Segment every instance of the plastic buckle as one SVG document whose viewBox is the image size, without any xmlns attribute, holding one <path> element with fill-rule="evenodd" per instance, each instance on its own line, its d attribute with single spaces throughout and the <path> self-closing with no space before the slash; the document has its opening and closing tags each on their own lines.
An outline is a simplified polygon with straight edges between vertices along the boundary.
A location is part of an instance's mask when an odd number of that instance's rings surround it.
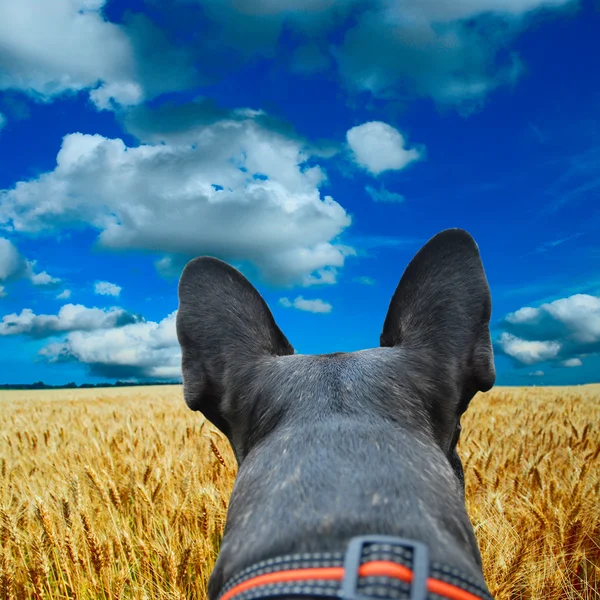
<svg viewBox="0 0 600 600">
<path fill-rule="evenodd" d="M 412 550 L 412 566 L 413 578 L 410 591 L 409 600 L 427 600 L 427 581 L 429 573 L 429 554 L 427 546 L 423 542 L 392 536 L 372 535 L 354 537 L 349 541 L 344 560 L 344 574 L 339 595 L 342 600 L 373 600 L 372 597 L 359 594 L 357 589 L 359 577 L 359 569 L 361 565 L 363 549 L 367 544 L 387 544 Z"/>
</svg>

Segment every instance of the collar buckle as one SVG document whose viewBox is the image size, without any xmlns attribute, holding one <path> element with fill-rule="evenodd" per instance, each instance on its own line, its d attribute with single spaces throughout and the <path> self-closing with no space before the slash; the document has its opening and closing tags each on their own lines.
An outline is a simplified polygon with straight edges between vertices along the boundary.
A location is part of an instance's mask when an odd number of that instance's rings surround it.
<svg viewBox="0 0 600 600">
<path fill-rule="evenodd" d="M 340 590 L 340 598 L 344 600 L 373 600 L 372 597 L 360 594 L 357 589 L 359 580 L 359 570 L 362 563 L 362 557 L 365 546 L 372 544 L 386 544 L 407 549 L 412 551 L 412 567 L 413 577 L 410 589 L 409 600 L 427 600 L 428 595 L 427 586 L 427 581 L 430 569 L 428 548 L 424 543 L 400 537 L 378 535 L 354 536 L 348 544 L 344 560 L 344 574 Z"/>
</svg>

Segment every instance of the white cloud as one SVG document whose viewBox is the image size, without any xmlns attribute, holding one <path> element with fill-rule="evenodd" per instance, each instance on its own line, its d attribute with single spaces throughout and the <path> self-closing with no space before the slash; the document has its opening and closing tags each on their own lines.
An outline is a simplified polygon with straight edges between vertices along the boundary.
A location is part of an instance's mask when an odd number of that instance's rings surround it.
<svg viewBox="0 0 600 600">
<path fill-rule="evenodd" d="M 1 112 L 0 114 L 0 130 L 2 130 L 6 123 L 6 118 Z"/>
<path fill-rule="evenodd" d="M 324 267 L 326 268 L 319 269 L 313 274 L 303 275 L 301 278 L 302 285 L 306 287 L 313 285 L 326 284 L 335 284 L 337 280 L 337 269 L 330 267 Z M 349 249 L 342 249 L 342 258 L 347 255 L 354 254 L 354 252 Z M 344 261 L 341 261 L 338 266 L 342 265 Z"/>
<path fill-rule="evenodd" d="M 24 258 L 10 240 L 0 237 L 0 281 L 12 281 L 20 279 L 28 279 L 34 286 L 50 286 L 59 283 L 60 279 L 49 275 L 46 271 L 35 273 L 34 270 L 37 261 L 29 261 Z"/>
<path fill-rule="evenodd" d="M 537 308 L 525 307 L 507 315 L 505 319 L 505 326 L 518 335 L 532 336 L 538 339 L 547 339 L 566 338 L 581 345 L 600 343 L 600 297 L 584 294 L 576 294 L 569 297 L 556 300 L 550 303 L 546 303 Z"/>
<path fill-rule="evenodd" d="M 379 0 L 374 10 L 365 11 L 344 37 L 342 45 L 334 51 L 341 74 L 350 86 L 361 91 L 369 91 L 375 95 L 384 97 L 399 91 L 404 97 L 408 93 L 432 98 L 441 105 L 456 105 L 467 111 L 478 107 L 488 93 L 499 86 L 512 84 L 523 71 L 519 58 L 513 51 L 503 60 L 498 60 L 499 54 L 528 24 L 531 12 L 543 7 L 556 9 L 575 4 L 569 0 L 502 0 L 457 2 L 409 0 L 402 2 L 391 0 Z M 485 18 L 482 26 L 476 21 Z"/>
<path fill-rule="evenodd" d="M 210 83 L 240 69 L 245 62 L 260 57 L 271 58 L 288 54 L 288 68 L 305 73 L 333 67 L 352 91 L 366 91 L 383 98 L 412 95 L 430 97 L 442 105 L 476 107 L 492 89 L 513 83 L 523 71 L 518 56 L 510 51 L 510 42 L 529 25 L 531 14 L 541 8 L 554 11 L 578 6 L 577 0 L 497 0 L 453 2 L 442 0 L 377 0 L 367 3 L 356 0 L 230 0 L 186 0 L 176 3 L 154 3 L 153 12 L 162 29 L 142 14 L 130 11 L 119 25 L 106 21 L 103 10 L 107 0 L 23 0 L 0 3 L 0 89 L 17 89 L 46 100 L 69 91 L 90 90 L 90 98 L 100 109 L 111 108 L 113 104 L 131 105 L 165 92 L 192 89 L 200 83 Z M 277 53 L 285 30 L 292 30 L 297 39 L 307 39 L 292 52 Z M 169 42 L 179 36 L 185 39 L 185 47 Z M 198 4 L 201 10 L 190 10 L 189 4 Z"/>
<path fill-rule="evenodd" d="M 49 233 L 63 227 L 89 223 L 100 231 L 99 241 L 102 246 L 112 248 L 146 249 L 186 258 L 202 254 L 212 254 L 230 261 L 248 261 L 254 263 L 267 279 L 281 283 L 331 283 L 353 249 L 340 244 L 337 238 L 351 223 L 351 218 L 341 206 L 329 196 L 321 197 L 319 187 L 327 177 L 320 167 L 306 164 L 310 154 L 301 141 L 262 125 L 262 112 L 242 111 L 243 115 L 164 134 L 165 144 L 126 147 L 122 140 L 78 133 L 65 136 L 54 170 L 29 181 L 19 182 L 13 189 L 0 191 L 0 223 L 17 231 Z"/>
<path fill-rule="evenodd" d="M 128 324 L 122 327 L 87 332 L 79 331 L 69 333 L 64 341 L 48 345 L 39 352 L 51 362 L 75 360 L 88 366 L 93 374 L 110 378 L 132 379 L 147 378 L 172 379 L 181 377 L 181 356 L 176 334 L 175 321 L 176 311 L 159 322 L 146 321 Z"/>
<path fill-rule="evenodd" d="M 308 2 L 296 0 L 221 0 L 217 2 L 186 0 L 200 5 L 210 25 L 202 31 L 202 22 L 197 25 L 203 45 L 196 48 L 201 63 L 232 70 L 258 55 L 270 58 L 276 55 L 284 30 L 291 30 L 307 41 L 290 56 L 290 68 L 302 72 L 318 71 L 330 66 L 337 69 L 347 87 L 358 92 L 366 91 L 383 98 L 419 96 L 430 97 L 443 106 L 457 106 L 464 111 L 475 109 L 489 92 L 502 85 L 511 85 L 523 71 L 518 55 L 510 50 L 510 44 L 530 23 L 532 13 L 539 9 L 555 11 L 579 5 L 576 0 L 470 0 L 458 2 L 443 0 L 374 0 L 365 3 L 358 0 L 312 0 Z M 236 51 L 239 61 L 231 61 L 232 50 Z"/>
<path fill-rule="evenodd" d="M 404 197 L 400 194 L 388 190 L 382 186 L 378 189 L 367 185 L 365 189 L 369 195 L 375 202 L 394 203 L 400 203 L 404 201 Z"/>
<path fill-rule="evenodd" d="M 114 307 L 108 309 L 90 308 L 80 305 L 67 304 L 59 309 L 58 315 L 35 315 L 31 309 L 23 309 L 19 315 L 15 313 L 3 316 L 0 322 L 0 336 L 18 335 L 22 334 L 37 338 L 42 338 L 70 331 L 90 331 L 118 327 L 137 322 L 140 318 L 120 308 Z"/>
<path fill-rule="evenodd" d="M 330 313 L 332 309 L 332 305 L 320 299 L 315 299 L 311 300 L 303 298 L 302 296 L 299 296 L 292 301 L 286 297 L 280 298 L 279 303 L 287 308 L 295 308 L 299 310 L 316 313 Z"/>
<path fill-rule="evenodd" d="M 524 364 L 530 365 L 556 358 L 560 352 L 561 346 L 558 342 L 552 341 L 532 341 L 521 339 L 507 332 L 503 332 L 500 337 L 499 342 L 501 347 L 507 355 L 512 357 Z"/>
<path fill-rule="evenodd" d="M 154 265 L 159 274 L 166 278 L 178 277 L 182 270 L 186 261 L 185 259 L 179 260 L 174 256 L 165 256 L 155 261 Z"/>
<path fill-rule="evenodd" d="M 540 310 L 535 308 L 529 307 L 524 307 L 506 316 L 506 322 L 517 324 L 526 323 L 535 320 L 540 312 Z"/>
<path fill-rule="evenodd" d="M 360 276 L 355 278 L 354 277 L 354 281 L 361 284 L 370 286 L 375 285 L 375 280 L 370 277 L 366 276 Z"/>
<path fill-rule="evenodd" d="M 70 298 L 72 293 L 71 290 L 67 289 L 66 289 L 55 297 L 58 299 L 68 299 Z"/>
<path fill-rule="evenodd" d="M 94 288 L 95 294 L 102 295 L 114 296 L 115 297 L 119 296 L 122 289 L 121 287 L 115 284 L 109 282 L 103 281 L 96 281 Z"/>
<path fill-rule="evenodd" d="M 348 144 L 353 153 L 355 161 L 360 165 L 375 175 L 387 170 L 399 170 L 404 168 L 410 163 L 420 159 L 423 151 L 416 148 L 407 148 L 405 139 L 400 132 L 388 124 L 377 121 L 372 121 L 352 128 L 346 134 Z"/>
<path fill-rule="evenodd" d="M 0 2 L 0 37 L 2 44 L 0 51 L 0 89 L 17 89 L 45 100 L 61 94 L 96 87 L 100 81 L 101 87 L 93 99 L 100 103 L 106 103 L 109 95 L 119 102 L 127 104 L 132 100 L 131 86 L 135 85 L 135 65 L 132 44 L 122 27 L 106 21 L 101 13 L 106 0 L 54 0 L 50 2 L 35 0 L 19 0 L 19 2 Z"/>
<path fill-rule="evenodd" d="M 90 98 L 99 110 L 107 110 L 113 108 L 113 102 L 120 105 L 129 106 L 137 104 L 143 100 L 143 92 L 141 88 L 138 84 L 131 82 L 118 83 L 104 84 L 90 92 Z"/>
<path fill-rule="evenodd" d="M 536 370 L 538 371 L 530 372 L 529 375 L 532 376 L 538 377 L 544 375 L 544 372 L 541 370 Z"/>
<path fill-rule="evenodd" d="M 27 267 L 25 259 L 20 254 L 16 248 L 8 239 L 0 237 L 0 281 L 4 281 L 21 277 L 25 274 Z"/>
<path fill-rule="evenodd" d="M 46 271 L 43 271 L 39 273 L 31 273 L 30 279 L 33 284 L 37 286 L 42 286 L 54 284 L 58 283 L 61 281 L 60 279 L 49 275 Z M 32 269 L 34 264 L 30 263 Z"/>
<path fill-rule="evenodd" d="M 564 325 L 565 329 L 569 332 L 569 336 L 575 341 L 583 344 L 600 342 L 600 297 L 583 294 L 577 294 L 570 297 L 557 300 L 549 304 L 545 304 L 540 307 L 540 311 L 546 311 L 551 318 Z"/>
<path fill-rule="evenodd" d="M 0 285 L 0 298 L 2 297 L 6 297 L 7 294 L 6 294 L 4 286 Z"/>
<path fill-rule="evenodd" d="M 526 364 L 532 364 L 546 360 L 557 360 L 561 366 L 572 367 L 582 365 L 580 358 L 583 354 L 594 354 L 600 352 L 600 297 L 584 294 L 577 294 L 535 307 L 524 307 L 507 315 L 501 324 L 507 331 L 503 332 L 498 342 L 500 349 L 520 362 Z"/>
</svg>

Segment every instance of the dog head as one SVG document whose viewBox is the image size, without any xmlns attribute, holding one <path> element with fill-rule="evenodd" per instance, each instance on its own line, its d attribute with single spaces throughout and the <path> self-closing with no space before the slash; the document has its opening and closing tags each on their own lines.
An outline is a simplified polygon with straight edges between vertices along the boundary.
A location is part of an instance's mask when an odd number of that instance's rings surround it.
<svg viewBox="0 0 600 600">
<path fill-rule="evenodd" d="M 365 357 L 364 368 L 354 372 L 357 403 L 370 390 L 371 400 L 390 412 L 390 418 L 411 420 L 415 410 L 426 413 L 435 440 L 448 458 L 458 478 L 464 487 L 462 466 L 456 451 L 460 430 L 460 418 L 477 392 L 490 390 L 496 380 L 489 328 L 491 296 L 477 245 L 468 233 L 459 229 L 449 229 L 438 234 L 422 247 L 407 267 L 391 300 L 380 338 L 380 346 L 390 350 L 385 359 L 387 367 L 378 379 L 369 382 L 369 369 L 375 359 Z M 251 448 L 275 428 L 286 412 L 297 410 L 303 396 L 320 393 L 342 396 L 349 406 L 353 400 L 353 393 L 336 388 L 328 371 L 319 372 L 313 365 L 302 361 L 277 325 L 266 303 L 249 281 L 237 270 L 216 258 L 200 257 L 188 263 L 180 278 L 177 332 L 182 351 L 182 365 L 185 401 L 191 409 L 200 411 L 229 438 L 239 464 Z M 385 387 L 408 391 L 404 396 L 419 396 L 419 406 L 397 399 L 404 394 L 390 393 Z M 274 361 L 287 365 L 279 371 L 265 368 Z M 392 398 L 394 402 L 384 402 L 384 397 Z"/>
</svg>

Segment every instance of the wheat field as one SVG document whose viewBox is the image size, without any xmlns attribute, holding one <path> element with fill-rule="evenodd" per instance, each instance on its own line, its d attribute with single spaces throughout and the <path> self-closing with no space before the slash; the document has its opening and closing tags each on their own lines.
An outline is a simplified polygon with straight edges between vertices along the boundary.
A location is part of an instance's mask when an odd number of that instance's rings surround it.
<svg viewBox="0 0 600 600">
<path fill-rule="evenodd" d="M 235 461 L 226 439 L 199 414 L 186 409 L 180 386 L 135 388 L 0 392 L 0 599 L 205 599 L 208 578 L 218 550 L 235 472 Z M 499 388 L 477 396 L 463 419 L 463 435 L 459 447 L 467 479 L 467 507 L 481 548 L 486 579 L 496 599 L 592 599 L 600 596 L 600 385 L 560 388 Z"/>
</svg>

